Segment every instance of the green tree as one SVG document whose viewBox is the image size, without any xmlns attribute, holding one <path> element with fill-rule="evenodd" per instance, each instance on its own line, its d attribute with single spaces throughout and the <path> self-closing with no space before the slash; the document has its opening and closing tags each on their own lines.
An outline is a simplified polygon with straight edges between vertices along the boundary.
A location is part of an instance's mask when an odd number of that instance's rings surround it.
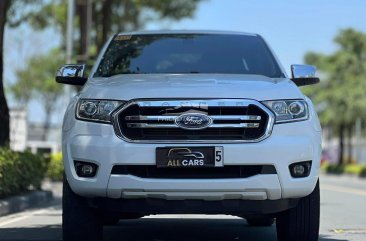
<svg viewBox="0 0 366 241">
<path fill-rule="evenodd" d="M 346 29 L 340 31 L 333 41 L 340 47 L 335 53 L 328 55 L 318 53 L 310 52 L 305 55 L 305 62 L 311 64 L 316 65 L 324 76 L 320 84 L 316 86 L 308 87 L 304 88 L 305 92 L 314 100 L 317 105 L 321 107 L 319 113 L 322 124 L 335 130 L 339 138 L 339 164 L 345 163 L 344 152 L 345 140 L 347 135 L 348 141 L 348 161 L 352 156 L 352 145 L 351 141 L 354 124 L 357 118 L 366 119 L 366 94 L 364 90 L 366 89 L 366 83 L 365 79 L 366 73 L 366 34 L 357 31 L 353 29 Z"/>
<path fill-rule="evenodd" d="M 78 56 L 86 56 L 90 53 L 86 53 L 87 35 L 89 35 L 90 43 L 98 48 L 95 50 L 99 51 L 109 36 L 113 33 L 121 31 L 131 31 L 141 29 L 149 22 L 157 22 L 163 20 L 179 20 L 185 18 L 192 17 L 199 2 L 204 0 L 110 0 L 98 1 L 96 0 L 76 0 L 76 17 L 75 25 L 79 31 L 77 36 Z M 66 19 L 67 1 L 57 0 L 45 2 L 38 10 L 30 12 L 20 20 L 27 20 L 31 25 L 37 29 L 42 29 L 49 26 L 57 27 L 63 34 L 66 29 Z M 86 28 L 86 18 L 88 3 L 91 3 L 92 15 L 92 25 L 89 33 Z M 85 61 L 85 57 L 80 59 Z"/>
<path fill-rule="evenodd" d="M 19 16 L 27 15 L 27 11 L 33 7 L 40 3 L 41 0 L 0 0 L 0 146 L 8 145 L 10 137 L 9 116 L 9 111 L 4 89 L 3 62 L 4 35 L 6 26 L 15 27 L 23 21 Z M 25 8 L 25 4 L 28 4 L 29 8 Z M 18 23 L 13 25 L 14 21 Z"/>
<path fill-rule="evenodd" d="M 165 19 L 172 20 L 179 20 L 183 18 L 192 17 L 198 4 L 202 0 L 163 0 L 165 1 L 157 0 L 108 0 L 104 1 L 95 1 L 94 15 L 97 21 L 95 27 L 96 33 L 96 44 L 99 50 L 113 32 L 124 31 L 131 31 L 143 28 L 147 22 L 158 21 Z"/>
<path fill-rule="evenodd" d="M 17 71 L 17 81 L 14 85 L 10 87 L 12 93 L 20 103 L 26 105 L 31 99 L 35 99 L 39 100 L 44 109 L 45 113 L 44 127 L 43 140 L 46 140 L 51 122 L 51 117 L 57 106 L 59 98 L 62 96 L 63 92 L 62 86 L 58 84 L 54 81 L 55 71 L 64 61 L 64 57 L 58 50 L 51 50 L 50 52 L 43 55 L 36 56 L 28 60 L 26 68 Z"/>
<path fill-rule="evenodd" d="M 96 46 L 95 48 L 98 52 L 111 33 L 121 31 L 130 31 L 143 28 L 147 22 L 166 20 L 178 20 L 193 16 L 198 3 L 203 0 L 106 0 L 102 1 L 92 0 L 76 0 L 76 12 L 77 16 L 75 24 L 79 29 L 79 33 L 76 37 L 78 44 L 78 56 L 83 56 L 80 61 L 87 61 L 88 54 L 86 46 L 89 34 L 91 45 Z M 3 41 L 5 26 L 16 27 L 22 23 L 27 21 L 35 30 L 50 27 L 58 29 L 63 38 L 66 28 L 67 1 L 61 0 L 50 1 L 46 0 L 0 0 L 0 88 L 0 146 L 9 142 L 9 111 L 4 92 L 3 81 Z M 86 2 L 90 2 L 92 11 L 93 26 L 89 32 L 85 30 L 86 10 L 87 5 Z M 29 98 L 28 94 L 24 93 L 18 95 L 22 95 L 23 100 Z M 40 93 L 38 88 L 35 92 Z M 27 87 L 25 90 L 30 91 Z"/>
</svg>

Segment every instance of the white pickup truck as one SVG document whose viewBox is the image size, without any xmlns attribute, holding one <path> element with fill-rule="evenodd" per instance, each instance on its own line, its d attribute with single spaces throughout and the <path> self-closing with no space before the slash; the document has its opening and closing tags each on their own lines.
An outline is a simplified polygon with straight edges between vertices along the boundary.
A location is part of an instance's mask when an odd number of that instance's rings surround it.
<svg viewBox="0 0 366 241">
<path fill-rule="evenodd" d="M 260 35 L 247 33 L 208 31 L 147 31 L 116 34 L 106 43 L 88 77 L 84 75 L 85 65 L 64 65 L 57 71 L 56 82 L 83 86 L 81 91 L 71 100 L 64 117 L 62 132 L 62 144 L 65 173 L 63 195 L 63 236 L 65 241 L 76 240 L 103 240 L 103 225 L 117 223 L 119 219 L 136 218 L 153 214 L 230 214 L 245 218 L 248 224 L 253 226 L 272 225 L 276 219 L 278 241 L 317 241 L 319 231 L 319 173 L 321 146 L 321 129 L 318 118 L 311 101 L 297 87 L 316 83 L 320 80 L 315 76 L 315 66 L 291 65 L 292 76 L 288 77 L 276 57 Z"/>
</svg>

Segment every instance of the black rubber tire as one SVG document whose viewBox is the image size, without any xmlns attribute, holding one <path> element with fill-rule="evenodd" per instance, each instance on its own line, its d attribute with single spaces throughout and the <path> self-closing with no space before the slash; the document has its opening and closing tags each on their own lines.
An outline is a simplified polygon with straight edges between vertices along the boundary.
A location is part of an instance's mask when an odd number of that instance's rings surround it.
<svg viewBox="0 0 366 241">
<path fill-rule="evenodd" d="M 246 218 L 246 220 L 249 226 L 261 227 L 267 226 L 271 226 L 274 222 L 274 218 L 266 217 L 263 217 L 259 218 Z"/>
<path fill-rule="evenodd" d="M 84 197 L 79 196 L 73 192 L 64 176 L 63 187 L 63 201 L 62 199 L 63 207 L 62 221 L 63 233 L 63 241 L 79 241 L 83 240 L 94 241 L 103 241 L 103 226 L 100 219 L 94 210 L 89 207 L 88 206 L 86 201 Z"/>
<path fill-rule="evenodd" d="M 138 213 L 124 213 L 115 215 L 114 213 L 108 213 L 102 212 L 104 213 L 99 213 L 99 216 L 102 221 L 103 225 L 107 225 L 110 226 L 118 224 L 120 220 L 132 220 L 141 218 L 145 215 L 142 215 Z"/>
<path fill-rule="evenodd" d="M 124 213 L 123 215 L 122 213 L 121 219 L 128 220 L 138 219 L 143 217 L 145 216 L 138 213 Z"/>
<path fill-rule="evenodd" d="M 318 181 L 315 188 L 311 194 L 301 199 L 296 207 L 288 210 L 278 215 L 276 221 L 277 235 L 278 241 L 318 241 L 319 235 L 319 229 L 320 207 L 320 202 L 319 181 Z"/>
<path fill-rule="evenodd" d="M 115 225 L 119 223 L 120 219 L 115 217 L 103 217 L 101 218 L 103 225 L 111 226 Z"/>
</svg>

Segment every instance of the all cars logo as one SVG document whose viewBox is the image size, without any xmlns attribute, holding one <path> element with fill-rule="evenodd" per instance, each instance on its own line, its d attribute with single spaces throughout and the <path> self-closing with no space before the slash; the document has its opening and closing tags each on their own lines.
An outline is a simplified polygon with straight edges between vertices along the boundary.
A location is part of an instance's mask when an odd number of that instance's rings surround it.
<svg viewBox="0 0 366 241">
<path fill-rule="evenodd" d="M 204 159 L 205 157 L 203 153 L 201 152 L 196 151 L 192 151 L 188 148 L 174 148 L 169 151 L 168 156 L 168 161 L 167 166 L 170 167 L 188 167 L 193 166 L 191 167 L 198 166 L 203 166 L 204 164 Z"/>
</svg>

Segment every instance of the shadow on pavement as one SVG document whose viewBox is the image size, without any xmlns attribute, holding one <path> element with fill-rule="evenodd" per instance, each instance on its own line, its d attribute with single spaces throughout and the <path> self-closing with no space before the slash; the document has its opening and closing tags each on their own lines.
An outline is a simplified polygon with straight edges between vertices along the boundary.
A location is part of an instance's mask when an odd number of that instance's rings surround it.
<svg viewBox="0 0 366 241">
<path fill-rule="evenodd" d="M 116 226 L 107 227 L 105 234 L 105 241 L 117 241 L 121 240 L 132 241 L 207 241 L 211 240 L 230 241 L 242 240 L 243 241 L 276 241 L 276 235 L 275 226 L 269 227 L 249 227 L 243 219 L 204 219 L 154 218 L 152 219 L 146 219 L 127 221 L 122 221 Z"/>
<path fill-rule="evenodd" d="M 319 241 L 348 241 L 348 239 L 338 239 L 332 238 L 326 235 L 320 235 Z"/>
<path fill-rule="evenodd" d="M 104 241 L 196 241 L 209 241 L 213 240 L 228 241 L 235 241 L 239 240 L 246 241 L 276 241 L 276 236 L 275 227 L 255 228 L 247 226 L 246 221 L 239 219 L 195 219 L 156 218 L 152 219 L 129 220 L 121 221 L 117 226 L 109 226 L 105 228 Z M 26 228 L 0 228 L 0 241 L 52 241 L 61 240 L 61 225 L 37 226 Z"/>
<path fill-rule="evenodd" d="M 3 241 L 26 241 L 30 240 L 35 241 L 56 241 L 62 240 L 61 225 L 49 225 L 45 226 L 40 226 L 25 228 L 0 228 L 0 240 Z"/>
<path fill-rule="evenodd" d="M 115 226 L 109 226 L 105 228 L 104 241 L 239 241 L 277 241 L 275 226 L 267 227 L 249 227 L 243 219 L 202 219 L 158 218 L 148 218 L 146 219 L 121 221 Z M 43 226 L 44 225 L 25 228 L 0 228 L 0 240 L 3 241 L 57 241 L 61 240 L 61 225 L 53 225 Z M 321 235 L 319 241 L 348 241 L 344 239 L 337 239 L 331 238 L 325 235 Z"/>
</svg>

